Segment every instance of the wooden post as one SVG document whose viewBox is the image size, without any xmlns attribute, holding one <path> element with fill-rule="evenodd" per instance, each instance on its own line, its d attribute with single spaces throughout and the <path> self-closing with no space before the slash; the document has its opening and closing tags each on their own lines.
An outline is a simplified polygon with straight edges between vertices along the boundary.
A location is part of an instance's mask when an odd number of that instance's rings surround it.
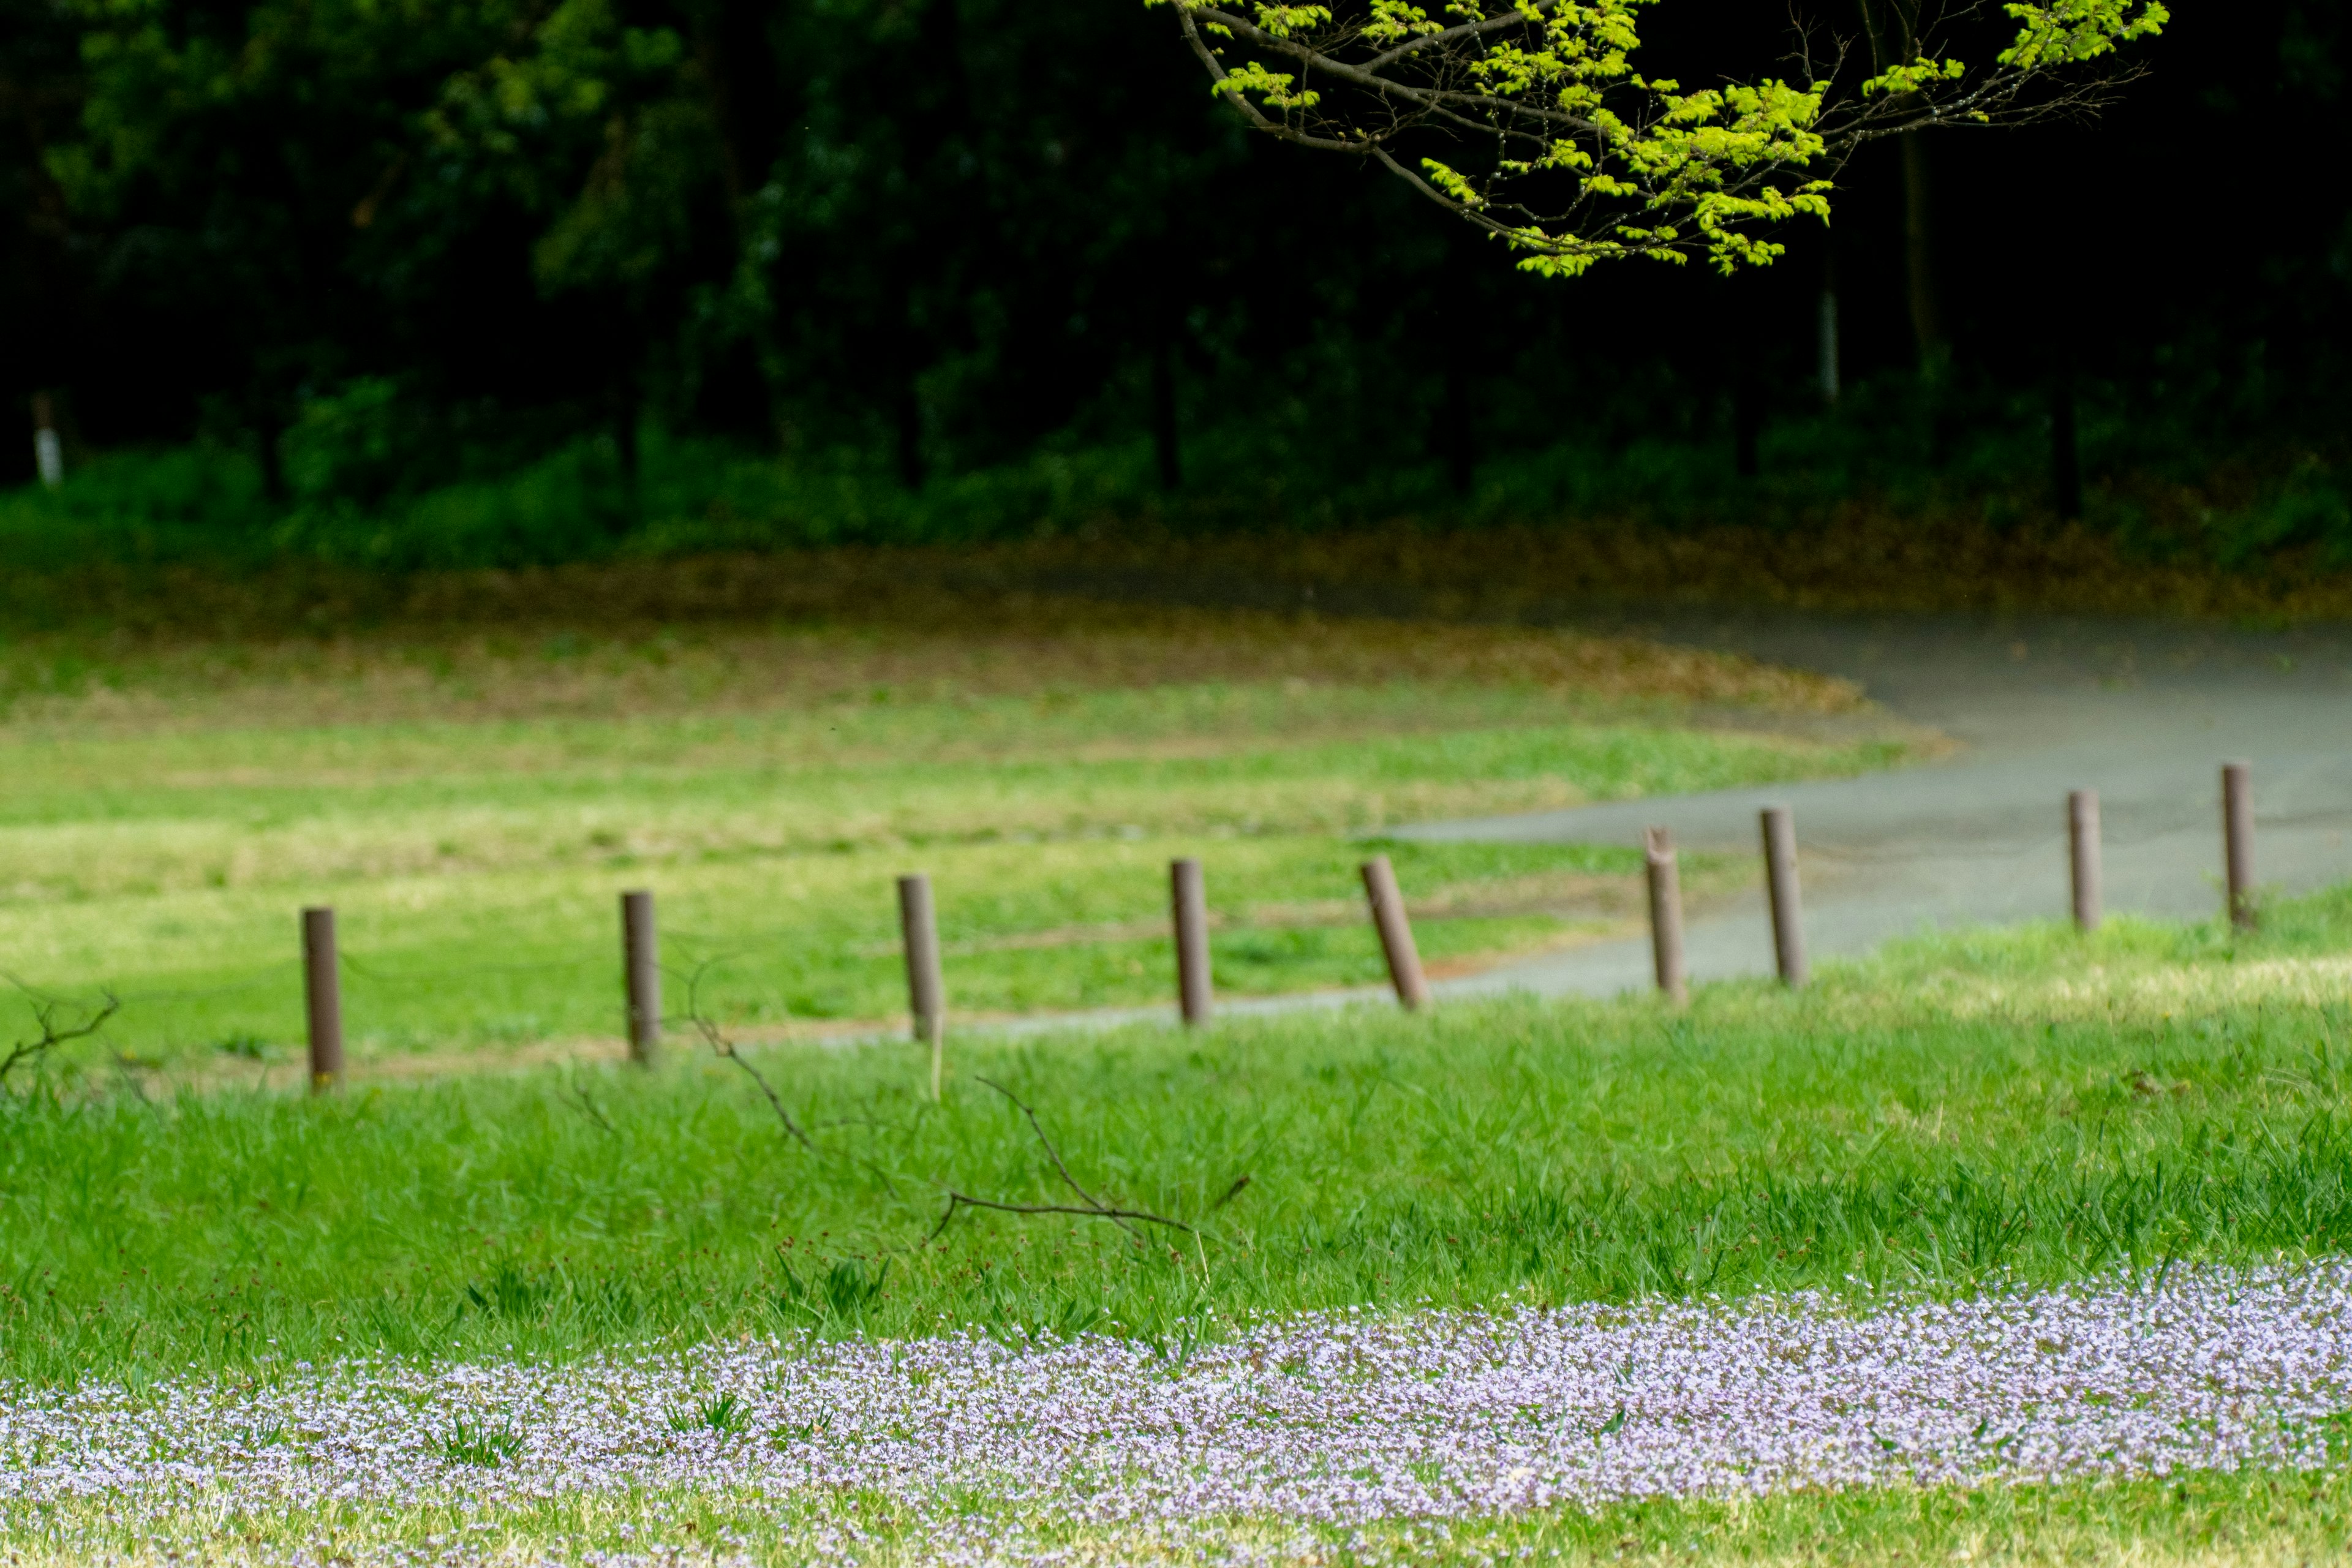
<svg viewBox="0 0 2352 1568">
<path fill-rule="evenodd" d="M 1644 846 L 1655 979 L 1658 989 L 1678 1006 L 1687 1002 L 1677 858 L 1668 828 L 1654 826 L 1644 830 Z"/>
<path fill-rule="evenodd" d="M 1402 1006 L 1416 1010 L 1427 1005 L 1429 993 L 1394 872 L 1387 856 L 1378 855 L 1361 864 L 1361 874 L 1394 989 Z"/>
<path fill-rule="evenodd" d="M 1762 810 L 1760 819 L 1778 973 L 1783 983 L 1794 988 L 1806 984 L 1810 975 L 1804 947 L 1792 814 L 1785 805 Z"/>
<path fill-rule="evenodd" d="M 2232 761 L 2222 765 L 2221 774 L 2227 904 L 2231 925 L 2241 930 L 2251 929 L 2256 924 L 2253 858 L 2253 826 L 2248 763 Z"/>
<path fill-rule="evenodd" d="M 1181 1016 L 1186 1026 L 1203 1026 L 1211 1017 L 1213 991 L 1203 873 L 1200 860 L 1187 857 L 1171 864 L 1171 894 Z"/>
<path fill-rule="evenodd" d="M 653 896 L 649 890 L 625 890 L 620 897 L 628 1042 L 632 1061 L 650 1068 L 657 1058 L 662 1031 L 662 1008 L 657 931 Z"/>
<path fill-rule="evenodd" d="M 2073 920 L 2077 931 L 2087 933 L 2098 930 L 2102 920 L 2101 837 L 2098 796 L 2095 790 L 2071 790 L 2067 801 Z"/>
<path fill-rule="evenodd" d="M 329 907 L 309 907 L 301 911 L 311 1093 L 324 1093 L 340 1087 L 344 1075 L 344 1057 L 334 910 Z"/>
<path fill-rule="evenodd" d="M 901 876 L 898 880 L 903 945 L 908 973 L 914 1038 L 929 1044 L 931 1096 L 936 1102 L 942 1097 L 943 1078 L 944 987 L 931 888 L 926 874 Z"/>
</svg>

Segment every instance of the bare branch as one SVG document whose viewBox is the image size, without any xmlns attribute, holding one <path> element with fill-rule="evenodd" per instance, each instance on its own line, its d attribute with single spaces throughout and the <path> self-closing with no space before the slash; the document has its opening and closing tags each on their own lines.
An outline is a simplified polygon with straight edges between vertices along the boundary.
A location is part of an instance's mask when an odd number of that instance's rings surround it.
<svg viewBox="0 0 2352 1568">
<path fill-rule="evenodd" d="M 817 1152 L 815 1144 L 794 1119 L 769 1080 L 740 1053 L 712 1019 L 702 1013 L 698 1006 L 698 988 L 707 972 L 720 960 L 711 959 L 698 966 L 688 983 L 688 1011 L 691 1021 L 716 1056 L 739 1067 L 755 1083 L 771 1106 L 786 1133 L 813 1153 Z"/>
<path fill-rule="evenodd" d="M 1061 1179 L 1086 1203 L 1098 1209 L 1102 1206 L 1100 1200 L 1086 1190 L 1072 1175 L 1054 1145 L 1044 1131 L 1034 1110 L 1002 1084 L 983 1077 L 975 1080 L 998 1092 L 1022 1111 Z"/>
<path fill-rule="evenodd" d="M 734 1064 L 751 1078 L 770 1104 L 784 1131 L 806 1149 L 815 1152 L 815 1146 L 806 1132 L 799 1125 L 767 1079 L 746 1058 L 740 1054 L 713 1021 L 698 1015 L 692 1016 L 692 1021 L 717 1056 Z"/>
<path fill-rule="evenodd" d="M 5 1086 L 11 1073 L 22 1064 L 37 1063 L 58 1047 L 94 1035 L 121 1009 L 121 1003 L 111 992 L 104 992 L 102 1005 L 76 1024 L 60 1027 L 56 1020 L 62 1003 L 46 998 L 34 1003 L 34 1016 L 41 1030 L 37 1038 L 14 1043 L 0 1062 L 0 1086 Z M 20 990 L 31 991 L 17 982 Z"/>
<path fill-rule="evenodd" d="M 1118 1225 L 1140 1243 L 1134 1222 L 1156 1225 L 1188 1234 L 1200 1234 L 1192 1225 L 1153 1213 L 1106 1204 L 1078 1183 L 1046 1134 L 1034 1109 L 1001 1083 L 983 1078 L 977 1080 L 1002 1095 L 1024 1115 L 1032 1131 L 1062 1182 L 1082 1199 L 1082 1205 L 1031 1204 L 981 1198 L 951 1187 L 946 1189 L 948 1206 L 926 1240 L 936 1240 L 963 1207 L 1021 1215 L 1065 1215 L 1106 1220 Z"/>
<path fill-rule="evenodd" d="M 1060 1215 L 1105 1219 L 1123 1224 L 1128 1221 L 1139 1221 L 1161 1226 L 1188 1234 L 1198 1234 L 1195 1227 L 1183 1222 L 1145 1211 L 1122 1209 L 1114 1207 L 1064 1205 L 1031 1205 L 983 1199 L 948 1188 L 949 1206 L 927 1240 L 936 1240 L 961 1208 L 966 1207 L 1023 1215 Z"/>
<path fill-rule="evenodd" d="M 579 1079 L 576 1065 L 571 1083 L 558 1089 L 558 1098 L 567 1104 L 572 1105 L 595 1125 L 609 1134 L 616 1133 L 616 1130 L 593 1101 Z"/>
<path fill-rule="evenodd" d="M 715 1055 L 734 1064 L 751 1079 L 768 1102 L 784 1131 L 809 1152 L 825 1158 L 828 1152 L 820 1148 L 792 1114 L 768 1079 L 743 1055 L 713 1020 L 702 1013 L 698 1005 L 698 987 L 705 973 L 721 960 L 712 958 L 698 965 L 688 982 L 688 1016 Z M 900 1195 L 898 1184 L 885 1168 L 857 1154 L 835 1154 L 830 1157 L 845 1158 L 874 1176 L 895 1201 Z"/>
</svg>

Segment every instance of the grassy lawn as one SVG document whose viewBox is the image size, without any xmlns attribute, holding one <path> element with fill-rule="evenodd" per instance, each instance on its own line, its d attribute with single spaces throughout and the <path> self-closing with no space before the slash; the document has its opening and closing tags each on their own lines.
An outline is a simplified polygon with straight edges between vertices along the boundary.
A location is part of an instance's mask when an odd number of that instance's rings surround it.
<svg viewBox="0 0 2352 1568">
<path fill-rule="evenodd" d="M 971 1490 L 927 1504 L 839 1477 L 780 1494 L 695 1475 L 599 1490 L 505 1484 L 547 1405 L 492 1402 L 449 1426 L 417 1379 L 586 1376 L 603 1406 L 564 1428 L 649 1420 L 656 1447 L 789 1460 L 818 1425 L 744 1430 L 704 1384 L 634 1411 L 595 1369 L 641 1358 L 876 1356 L 919 1392 L 948 1332 L 1023 1354 L 1137 1357 L 1177 1395 L 1192 1363 L 1301 1322 L 1425 1323 L 1446 1312 L 1725 1312 L 1760 1300 L 1848 1319 L 2041 1290 L 2126 1291 L 2214 1270 L 2326 1267 L 2352 1247 L 2351 889 L 2268 908 L 2259 932 L 2118 921 L 2088 940 L 2054 925 L 1922 939 L 1823 972 L 1800 994 L 1757 982 L 1706 986 L 1679 1013 L 1646 998 L 1228 1016 L 1211 1030 L 951 1035 L 946 1098 L 933 1105 L 919 1047 L 846 1037 L 902 1005 L 889 878 L 932 872 L 961 1016 L 1167 1000 L 1166 861 L 1207 860 L 1219 985 L 1259 994 L 1376 980 L 1353 864 L 1387 823 L 1884 766 L 1912 747 L 1829 682 L 1626 642 L 1268 617 L 1073 614 L 1015 636 L 809 621 L 588 637 L 537 626 L 301 645 L 188 642 L 11 649 L 0 941 L 23 982 L 77 1005 L 110 985 L 124 1005 L 102 1035 L 14 1069 L 0 1098 L 0 1545 L 25 1562 L 811 1560 L 1136 1561 L 2305 1563 L 2341 1553 L 2352 1524 L 2344 1412 L 2315 1426 L 2323 1463 L 1686 1495 L 1349 1521 L 1243 1512 L 1086 1520 Z M 39 1414 L 86 1394 L 133 1426 L 219 1397 L 291 1400 L 356 1359 L 377 1403 L 431 1436 L 398 1462 L 332 1445 L 333 1410 L 234 1434 L 253 1476 L 364 1475 L 342 1500 L 26 1490 L 60 1459 Z M 1628 847 L 1391 846 L 1433 963 L 1466 965 L 1630 922 L 1637 884 Z M 656 1070 L 618 1063 L 615 892 L 642 884 L 660 894 L 671 987 L 743 1045 L 732 1061 L 681 1026 Z M 294 909 L 321 900 L 341 910 L 360 1073 L 341 1096 L 300 1095 Z M 1737 887 L 1744 868 L 1696 864 L 1696 897 Z M 986 1205 L 1116 1206 L 1132 1222 Z M 163 1436 L 121 1463 L 171 1462 Z"/>
<path fill-rule="evenodd" d="M 5 1102 L 3 1366 L 40 1384 L 95 1376 L 137 1388 L 198 1374 L 270 1384 L 301 1363 L 378 1352 L 414 1365 L 792 1336 L 889 1342 L 966 1326 L 1021 1347 L 1108 1332 L 1168 1353 L 1303 1310 L 1547 1305 L 1820 1290 L 1850 1309 L 2213 1264 L 2255 1265 L 2340 1254 L 2352 1239 L 2352 1121 L 2346 1118 L 2349 889 L 2272 909 L 2259 935 L 2121 921 L 2088 941 L 2050 927 L 1921 941 L 1825 973 L 1804 994 L 1752 983 L 1704 987 L 1686 1014 L 1642 1000 L 1234 1019 L 1199 1037 L 1165 1030 L 957 1042 L 946 1102 L 928 1104 L 916 1047 L 782 1042 L 751 1052 L 804 1142 L 735 1063 L 680 1051 L 656 1074 L 603 1065 L 379 1086 L 323 1101 L 247 1089 L 152 1100 L 47 1092 Z M 1696 1499 L 1343 1529 L 1244 1518 L 1181 1531 L 1029 1523 L 1079 1561 L 1176 1560 L 1253 1543 L 1278 1561 L 1689 1560 L 1738 1561 L 2304 1562 L 2345 1539 L 2345 1468 Z M 532 1502 L 188 1516 L 181 1554 L 331 1539 L 362 1557 L 466 1538 L 465 1558 L 695 1540 L 782 1562 L 852 1524 L 872 1560 L 926 1559 L 939 1534 L 886 1498 L 824 1492 L 793 1508 L 696 1488 Z M 987 1079 L 1020 1094 L 1075 1178 L 1105 1200 L 1198 1226 L 1135 1239 L 1099 1219 L 967 1211 L 938 1229 L 950 1190 L 1007 1202 L 1069 1202 L 1037 1130 Z M 0 1509 L 6 1533 L 38 1556 L 152 1555 L 171 1542 L 79 1506 Z"/>
<path fill-rule="evenodd" d="M 1557 1509 L 1472 1521 L 1334 1527 L 1239 1520 L 1197 1533 L 1035 1524 L 1055 1563 L 1102 1564 L 1240 1561 L 1336 1565 L 1416 1563 L 1484 1564 L 1528 1560 L 1581 1564 L 1727 1563 L 1769 1568 L 1848 1564 L 1991 1563 L 2042 1568 L 2105 1564 L 2142 1568 L 2293 1568 L 2340 1560 L 2352 1535 L 2352 1467 L 2315 1473 L 2209 1472 L 2158 1479 L 1953 1489 L 1879 1489 L 1732 1500 L 1656 1500 L 1589 1510 Z M 47 1513 L 0 1510 L 0 1525 L 18 1563 L 281 1562 L 332 1556 L 353 1562 L 668 1562 L 652 1542 L 716 1543 L 738 1561 L 784 1563 L 832 1557 L 889 1564 L 940 1561 L 927 1542 L 908 1538 L 903 1511 L 874 1497 L 823 1497 L 781 1510 L 772 1500 L 686 1491 L 550 1500 L 526 1507 L 433 1506 L 384 1510 L 354 1504 L 249 1518 L 196 1510 L 163 1530 L 135 1527 L 86 1506 Z"/>
<path fill-rule="evenodd" d="M 123 1069 L 201 1077 L 296 1070 L 301 1028 L 295 910 L 325 901 L 340 911 L 349 1026 L 361 1069 L 430 1070 L 461 1058 L 610 1053 L 620 1029 L 615 894 L 649 886 L 660 900 L 670 1003 L 765 1037 L 886 1021 L 903 1008 L 891 879 L 920 868 L 936 879 L 953 1006 L 964 1018 L 1167 999 L 1166 862 L 1190 853 L 1208 863 L 1217 984 L 1242 994 L 1373 983 L 1383 973 L 1354 876 L 1364 837 L 1390 823 L 1857 771 L 1900 761 L 1911 746 L 1839 684 L 1727 658 L 1568 634 L 1066 607 L 997 633 L 989 606 L 922 602 L 879 622 L 645 626 L 600 639 L 557 625 L 496 633 L 408 624 L 350 642 L 28 643 L 7 652 L 6 776 L 0 778 L 0 946 L 8 973 L 41 994 L 123 1000 L 108 1035 Z M 1630 846 L 1396 847 L 1427 957 L 1443 971 L 1621 927 L 1635 904 Z M 1747 872 L 1695 866 L 1700 896 Z"/>
<path fill-rule="evenodd" d="M 1867 964 L 1833 966 L 1802 995 L 1749 984 L 1706 987 L 1685 1015 L 1641 1002 L 1453 1005 L 1419 1017 L 1383 1007 L 1225 1023 L 1202 1037 L 1150 1026 L 1091 1036 L 954 1040 L 946 1103 L 929 1105 L 919 1047 L 782 1044 L 748 1053 L 808 1141 L 790 1132 L 740 1066 L 681 1047 L 657 1073 L 602 1064 L 371 1088 L 323 1101 L 250 1089 L 148 1100 L 48 1092 L 9 1100 L 0 1268 L 12 1279 L 0 1368 L 43 1379 L 383 1351 L 398 1354 L 567 1353 L 653 1338 L 694 1342 L 792 1327 L 900 1337 L 961 1324 L 1019 1339 L 1093 1330 L 1165 1337 L 1186 1322 L 1362 1304 L 1565 1301 L 1813 1289 L 1944 1292 L 2063 1281 L 2114 1268 L 2334 1253 L 2352 1238 L 2352 1153 L 2338 953 L 2352 935 L 2350 891 L 2282 908 L 2254 938 L 2120 921 L 2088 942 L 2043 929 L 1908 945 Z M 1000 1200 L 1050 1202 L 1055 1186 L 1039 1136 L 989 1079 L 1022 1096 L 1077 1177 L 1130 1205 L 1202 1226 L 1202 1240 L 1139 1247 L 1114 1226 L 964 1213 L 929 1243 L 950 1189 Z M 2039 1008 L 2032 987 L 2096 1002 Z M 2250 964 L 2271 983 L 2235 991 Z"/>
</svg>

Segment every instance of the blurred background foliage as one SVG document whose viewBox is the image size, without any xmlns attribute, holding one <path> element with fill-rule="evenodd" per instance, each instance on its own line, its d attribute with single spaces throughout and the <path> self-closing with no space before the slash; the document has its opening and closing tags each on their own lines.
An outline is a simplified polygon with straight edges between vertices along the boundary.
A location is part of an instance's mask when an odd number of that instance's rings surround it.
<svg viewBox="0 0 2352 1568">
<path fill-rule="evenodd" d="M 1109 0 L 0 0 L 0 375 L 13 407 L 48 393 L 71 462 L 62 489 L 38 489 L 28 439 L 0 441 L 0 533 L 15 560 L 312 556 L 384 567 L 457 566 L 847 541 L 952 542 L 1140 523 L 1179 531 L 1495 520 L 1674 529 L 1734 521 L 1801 529 L 1843 508 L 2030 529 L 2074 516 L 2144 555 L 2236 564 L 2294 551 L 2352 563 L 2346 474 L 2352 246 L 2343 8 L 2310 0 L 2185 7 L 2103 120 L 1936 140 L 1920 172 L 1884 146 L 1844 172 L 1834 228 L 1799 227 L 1780 265 L 1738 279 L 1633 263 L 1571 283 L 1538 280 L 1378 174 L 1251 138 L 1209 96 L 1166 11 Z M 1786 69 L 1783 9 L 1667 0 L 1650 16 L 1648 65 L 1694 80 Z M 1823 395 L 1820 323 L 1834 290 L 1840 395 Z"/>
</svg>

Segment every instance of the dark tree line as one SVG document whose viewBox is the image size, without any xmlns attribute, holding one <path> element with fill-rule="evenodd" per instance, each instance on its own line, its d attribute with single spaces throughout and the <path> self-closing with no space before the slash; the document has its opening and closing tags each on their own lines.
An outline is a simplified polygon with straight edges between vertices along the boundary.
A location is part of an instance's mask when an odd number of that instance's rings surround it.
<svg viewBox="0 0 2352 1568">
<path fill-rule="evenodd" d="M 1832 290 L 1841 380 L 1923 365 L 2047 395 L 2062 434 L 2084 377 L 2252 434 L 2340 424 L 2352 257 L 2342 9 L 2311 0 L 2186 7 L 2145 54 L 2149 74 L 2095 121 L 1871 146 L 1847 169 L 1831 231 L 1800 221 L 1778 266 L 1726 282 L 1690 269 L 1623 262 L 1574 281 L 1545 280 L 1388 182 L 1250 134 L 1210 95 L 1167 10 L 1116 0 L 1035 8 L 1001 0 L 0 0 L 0 376 L 15 408 L 47 393 L 82 447 L 211 435 L 253 450 L 275 489 L 325 482 L 365 500 L 499 466 L 603 429 L 625 468 L 646 416 L 817 461 L 869 461 L 910 483 L 1018 456 L 1057 431 L 1149 432 L 1164 483 L 1184 481 L 1187 433 L 1219 423 L 1272 430 L 1339 460 L 1436 460 L 1465 485 L 1486 452 L 1566 438 L 1616 440 L 1724 417 L 1745 465 L 1772 409 L 1819 395 L 1824 292 Z M 1706 58 L 1771 71 L 1788 43 L 1782 7 L 1665 0 L 1646 22 L 1654 69 Z M 283 472 L 283 433 L 301 419 L 342 421 L 337 471 L 322 479 Z M 30 477 L 30 443 L 8 441 L 0 473 Z M 1864 37 L 1850 4 L 1819 20 Z"/>
</svg>

